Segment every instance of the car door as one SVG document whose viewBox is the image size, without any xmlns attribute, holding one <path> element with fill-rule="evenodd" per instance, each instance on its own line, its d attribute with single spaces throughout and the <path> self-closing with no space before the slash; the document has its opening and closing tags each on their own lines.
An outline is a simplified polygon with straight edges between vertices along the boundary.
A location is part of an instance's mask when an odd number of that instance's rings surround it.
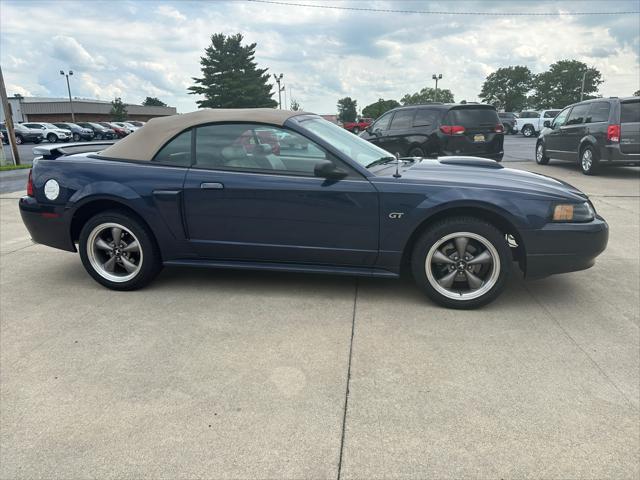
<svg viewBox="0 0 640 480">
<path fill-rule="evenodd" d="M 377 258 L 379 221 L 377 191 L 369 181 L 313 142 L 292 131 L 286 130 L 287 135 L 300 137 L 294 142 L 279 144 L 275 154 L 273 145 L 262 142 L 256 131 L 271 131 L 270 138 L 282 138 L 284 129 L 261 125 L 235 123 L 201 126 L 196 129 L 195 163 L 188 173 L 184 185 L 185 207 L 185 221 L 191 244 L 199 256 L 212 259 L 360 266 L 372 266 Z M 328 160 L 349 174 L 343 179 L 331 180 L 314 176 L 315 165 Z M 247 148 L 246 135 L 254 138 L 251 148 Z M 292 144 L 306 145 L 304 149 L 290 148 Z"/>
<path fill-rule="evenodd" d="M 562 133 L 560 137 L 560 149 L 563 153 L 564 157 L 570 160 L 577 158 L 580 141 L 586 135 L 587 127 L 585 121 L 590 108 L 590 104 L 578 104 L 573 107 L 569 115 L 565 124 L 561 127 Z"/>
<path fill-rule="evenodd" d="M 572 107 L 567 107 L 559 113 L 551 123 L 550 130 L 544 134 L 544 140 L 546 151 L 549 157 L 561 159 L 566 158 L 567 154 L 562 149 L 564 131 L 562 128 L 565 124 L 570 113 Z"/>
<path fill-rule="evenodd" d="M 390 123 L 388 132 L 385 138 L 384 144 L 379 145 L 384 149 L 395 155 L 407 156 L 409 152 L 410 139 L 413 129 L 413 122 L 416 110 L 415 108 L 408 108 L 396 111 Z"/>
</svg>

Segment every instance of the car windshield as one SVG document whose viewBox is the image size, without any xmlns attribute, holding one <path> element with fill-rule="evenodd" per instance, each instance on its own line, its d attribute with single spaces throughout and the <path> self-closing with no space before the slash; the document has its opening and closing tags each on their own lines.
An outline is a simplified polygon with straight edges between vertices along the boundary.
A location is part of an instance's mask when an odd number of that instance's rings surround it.
<svg viewBox="0 0 640 480">
<path fill-rule="evenodd" d="M 365 167 L 369 166 L 382 159 L 386 159 L 395 158 L 387 151 L 382 149 L 344 129 L 330 122 L 319 117 L 311 116 L 297 117 L 296 120 L 304 129 L 317 136 L 340 151 L 353 160 Z"/>
<path fill-rule="evenodd" d="M 50 123 L 42 123 L 42 125 L 49 129 L 57 129 L 60 128 Z"/>
</svg>

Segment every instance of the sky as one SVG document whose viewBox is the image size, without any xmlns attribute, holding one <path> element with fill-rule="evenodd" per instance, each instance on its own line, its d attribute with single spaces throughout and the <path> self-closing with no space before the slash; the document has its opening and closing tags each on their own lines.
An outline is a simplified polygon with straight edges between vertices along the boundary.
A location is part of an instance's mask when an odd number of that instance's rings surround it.
<svg viewBox="0 0 640 480">
<path fill-rule="evenodd" d="M 577 59 L 601 70 L 604 80 L 599 92 L 604 96 L 628 96 L 640 88 L 640 15 L 577 15 L 571 13 L 640 11 L 640 0 L 430 1 L 408 0 L 382 1 L 280 0 L 287 3 L 379 9 L 445 11 L 452 15 L 359 11 L 257 3 L 246 0 L 220 1 L 70 1 L 0 0 L 0 59 L 8 95 L 66 97 L 66 80 L 58 73 L 62 69 L 75 71 L 70 84 L 74 97 L 110 100 L 120 96 L 125 103 L 139 103 L 147 96 L 156 96 L 182 113 L 195 110 L 197 97 L 186 92 L 200 74 L 200 58 L 214 33 L 243 34 L 247 43 L 257 43 L 256 62 L 271 73 L 283 74 L 288 99 L 295 98 L 305 110 L 321 114 L 335 114 L 337 100 L 347 95 L 357 100 L 359 109 L 381 98 L 398 100 L 405 94 L 433 86 L 432 73 L 444 75 L 438 87 L 451 89 L 456 100 L 475 101 L 486 76 L 502 66 L 527 65 L 535 74 L 546 70 L 551 63 L 563 59 Z M 562 13 L 554 16 L 489 16 L 482 13 Z"/>
</svg>

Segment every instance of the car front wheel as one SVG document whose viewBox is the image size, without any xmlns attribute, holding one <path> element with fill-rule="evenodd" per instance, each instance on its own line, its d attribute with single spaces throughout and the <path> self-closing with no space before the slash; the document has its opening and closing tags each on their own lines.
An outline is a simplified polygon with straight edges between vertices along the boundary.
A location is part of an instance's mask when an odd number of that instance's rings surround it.
<svg viewBox="0 0 640 480">
<path fill-rule="evenodd" d="M 55 143 L 58 141 L 58 137 L 54 134 L 52 133 L 48 135 L 47 134 L 47 139 L 49 143 Z"/>
<path fill-rule="evenodd" d="M 153 280 L 161 269 L 161 262 L 159 252 L 152 235 L 146 227 L 134 217 L 126 213 L 118 211 L 107 211 L 92 217 L 82 228 L 79 240 L 79 250 L 82 262 L 88 273 L 100 284 L 114 290 L 133 290 L 143 287 Z"/>
<path fill-rule="evenodd" d="M 409 157 L 421 157 L 421 158 L 425 156 L 424 152 L 421 148 L 417 147 L 413 148 L 412 148 L 409 153 Z"/>
<path fill-rule="evenodd" d="M 482 220 L 470 217 L 455 217 L 438 222 L 424 232 L 415 244 L 411 261 L 414 279 L 420 288 L 435 302 L 446 307 L 458 309 L 470 309 L 488 304 L 498 296 L 504 288 L 510 274 L 512 258 L 508 245 L 503 234 L 492 225 Z"/>
<path fill-rule="evenodd" d="M 15 140 L 16 138 L 16 143 L 17 145 L 21 145 L 23 143 L 23 139 L 21 135 L 16 135 Z"/>
<path fill-rule="evenodd" d="M 549 163 L 549 158 L 550 157 L 546 156 L 546 151 L 544 146 L 542 142 L 539 142 L 536 148 L 536 163 L 540 165 L 545 165 Z"/>
</svg>

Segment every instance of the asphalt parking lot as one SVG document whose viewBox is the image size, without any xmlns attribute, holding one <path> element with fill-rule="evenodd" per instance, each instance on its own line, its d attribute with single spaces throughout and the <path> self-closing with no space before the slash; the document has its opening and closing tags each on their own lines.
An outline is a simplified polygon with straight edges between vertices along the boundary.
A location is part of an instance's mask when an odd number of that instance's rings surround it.
<svg viewBox="0 0 640 480">
<path fill-rule="evenodd" d="M 18 216 L 16 192 L 0 195 L 0 478 L 7 478 L 546 478 L 638 479 L 640 473 L 640 173 L 637 168 L 606 169 L 599 177 L 584 177 L 574 165 L 553 162 L 545 167 L 534 164 L 532 140 L 508 137 L 507 166 L 553 175 L 585 190 L 611 226 L 609 246 L 592 269 L 527 283 L 517 273 L 499 300 L 481 310 L 465 312 L 442 309 L 429 302 L 408 281 L 214 270 L 166 269 L 151 286 L 138 292 L 118 293 L 104 289 L 87 277 L 77 255 L 32 244 Z"/>
</svg>

